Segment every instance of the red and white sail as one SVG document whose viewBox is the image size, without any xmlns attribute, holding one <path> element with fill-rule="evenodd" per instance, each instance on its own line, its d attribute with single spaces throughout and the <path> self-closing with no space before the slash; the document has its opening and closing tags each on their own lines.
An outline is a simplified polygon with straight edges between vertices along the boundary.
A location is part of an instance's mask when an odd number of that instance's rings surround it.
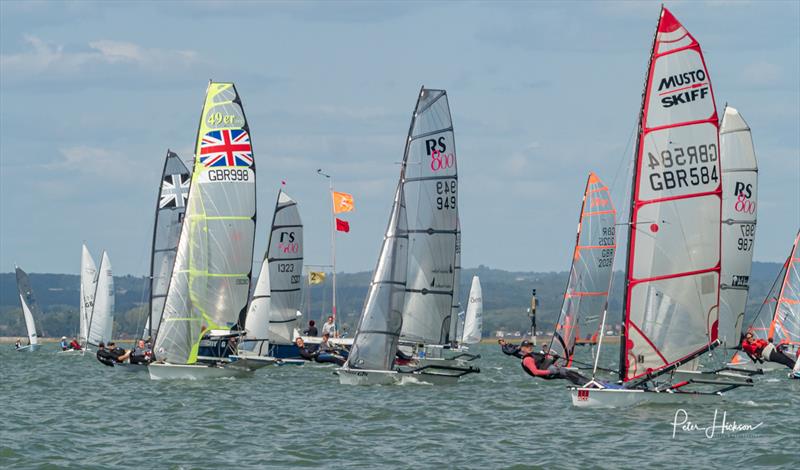
<svg viewBox="0 0 800 470">
<path fill-rule="evenodd" d="M 620 374 L 623 381 L 635 380 L 675 366 L 694 357 L 717 341 L 718 330 L 720 268 L 721 174 L 719 163 L 718 118 L 708 71 L 698 42 L 667 9 L 662 9 L 649 65 L 640 123 L 633 187 L 626 281 L 625 325 Z"/>
</svg>

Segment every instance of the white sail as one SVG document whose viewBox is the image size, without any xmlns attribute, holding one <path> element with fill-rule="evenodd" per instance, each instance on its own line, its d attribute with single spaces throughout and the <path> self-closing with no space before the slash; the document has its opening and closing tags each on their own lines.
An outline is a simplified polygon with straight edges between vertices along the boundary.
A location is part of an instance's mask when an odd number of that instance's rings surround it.
<svg viewBox="0 0 800 470">
<path fill-rule="evenodd" d="M 474 275 L 472 282 L 467 306 L 462 339 L 462 343 L 467 344 L 476 344 L 480 342 L 482 338 L 482 319 L 483 311 L 482 290 L 479 277 Z"/>
<path fill-rule="evenodd" d="M 18 291 L 24 318 L 28 334 L 29 342 L 30 346 L 35 346 L 39 344 L 39 335 L 37 330 L 35 318 L 41 318 L 41 312 L 35 299 L 33 293 L 27 274 L 21 268 L 15 267 Z"/>
<path fill-rule="evenodd" d="M 269 328 L 271 301 L 269 271 L 269 266 L 268 259 L 265 257 L 262 264 L 248 311 L 245 322 L 246 340 L 266 340 L 268 335 Z M 265 344 L 254 343 L 254 348 L 260 352 L 266 352 Z"/>
<path fill-rule="evenodd" d="M 729 106 L 725 108 L 720 129 L 720 164 L 723 176 L 722 237 L 722 261 L 720 293 L 720 316 L 719 337 L 725 347 L 734 347 L 739 344 L 747 301 L 752 263 L 757 215 L 757 163 L 750 129 L 737 110 Z"/>
<path fill-rule="evenodd" d="M 302 303 L 303 227 L 298 208 L 297 202 L 281 190 L 279 192 L 272 223 L 266 259 L 269 267 L 269 287 L 271 296 L 269 310 L 269 331 L 267 337 L 272 344 L 290 344 L 293 340 L 293 333 L 298 324 L 298 312 Z"/>
<path fill-rule="evenodd" d="M 661 14 L 653 46 L 642 105 L 631 205 L 624 309 L 625 317 L 621 349 L 620 380 L 640 382 L 675 368 L 717 345 L 718 335 L 722 190 L 719 163 L 718 119 L 709 74 L 698 42 L 665 7 Z"/>
<path fill-rule="evenodd" d="M 172 364 L 193 364 L 197 362 L 198 347 L 206 330 L 229 330 L 243 325 L 250 290 L 256 210 L 255 165 L 248 126 L 239 96 L 233 83 L 211 82 L 208 87 L 196 141 L 195 161 L 184 223 L 182 227 L 175 263 L 155 344 L 155 357 Z"/>
<path fill-rule="evenodd" d="M 401 182 L 396 191 L 391 215 L 386 231 L 378 261 L 355 335 L 353 345 L 346 365 L 351 368 L 377 370 L 391 370 L 395 359 L 403 317 L 402 307 L 406 293 L 407 259 L 408 236 L 406 232 L 406 218 L 403 201 L 403 188 Z"/>
<path fill-rule="evenodd" d="M 81 344 L 85 344 L 88 337 L 88 329 L 93 307 L 97 280 L 97 270 L 96 265 L 86 245 L 82 245 L 81 266 L 80 291 L 79 326 L 79 340 Z"/>
<path fill-rule="evenodd" d="M 111 264 L 106 252 L 103 252 L 99 269 L 91 318 L 90 318 L 87 342 L 92 345 L 97 345 L 101 342 L 107 342 L 112 339 L 115 301 L 114 292 L 114 284 Z"/>
<path fill-rule="evenodd" d="M 178 242 L 185 213 L 191 177 L 189 170 L 177 154 L 168 150 L 164 163 L 157 201 L 151 252 L 149 314 L 142 336 L 143 338 L 154 337 L 159 325 L 174 264 Z"/>
<path fill-rule="evenodd" d="M 455 142 L 447 95 L 444 90 L 427 89 L 422 87 L 412 120 L 406 145 L 402 180 L 408 223 L 408 274 L 401 336 L 404 340 L 429 344 L 444 344 L 448 341 L 455 283 L 456 253 L 458 229 L 458 187 Z"/>
</svg>

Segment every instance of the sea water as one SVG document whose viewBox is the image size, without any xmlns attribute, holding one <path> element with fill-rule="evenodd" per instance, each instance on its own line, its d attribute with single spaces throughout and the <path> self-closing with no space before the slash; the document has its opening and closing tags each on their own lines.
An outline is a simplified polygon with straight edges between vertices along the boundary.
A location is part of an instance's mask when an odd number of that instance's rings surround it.
<svg viewBox="0 0 800 470">
<path fill-rule="evenodd" d="M 481 344 L 480 374 L 467 376 L 456 386 L 407 385 L 360 387 L 339 385 L 332 366 L 317 365 L 270 367 L 258 370 L 252 378 L 193 381 L 151 381 L 146 373 L 131 373 L 101 365 L 93 356 L 57 355 L 54 345 L 47 344 L 35 353 L 16 353 L 10 345 L 0 345 L 0 398 L 0 468 L 286 468 L 291 467 L 366 468 L 610 468 L 665 467 L 692 468 L 755 467 L 797 468 L 800 463 L 800 380 L 789 380 L 783 370 L 756 377 L 756 386 L 732 391 L 727 400 L 708 405 L 643 405 L 626 409 L 574 409 L 563 381 L 544 381 L 525 376 L 517 359 L 501 354 L 497 345 Z"/>
</svg>

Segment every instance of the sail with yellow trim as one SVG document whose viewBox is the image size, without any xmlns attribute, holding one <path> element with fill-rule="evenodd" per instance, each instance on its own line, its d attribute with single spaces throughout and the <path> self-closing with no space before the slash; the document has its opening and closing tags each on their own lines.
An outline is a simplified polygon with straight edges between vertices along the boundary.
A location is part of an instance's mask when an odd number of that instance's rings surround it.
<svg viewBox="0 0 800 470">
<path fill-rule="evenodd" d="M 238 93 L 233 83 L 209 82 L 197 136 L 194 167 L 184 223 L 181 232 L 175 264 L 155 345 L 156 358 L 172 364 L 191 364 L 196 363 L 199 343 L 208 330 L 230 330 L 238 328 L 246 312 L 252 272 L 256 211 L 255 165 L 248 125 Z"/>
<path fill-rule="evenodd" d="M 584 336 L 590 337 L 598 330 L 603 313 L 606 311 L 616 245 L 615 231 L 616 211 L 612 203 L 608 187 L 594 173 L 590 173 L 585 190 L 577 229 L 576 242 L 568 284 L 565 293 L 561 311 L 549 349 L 557 365 L 571 366 L 576 341 Z"/>
</svg>

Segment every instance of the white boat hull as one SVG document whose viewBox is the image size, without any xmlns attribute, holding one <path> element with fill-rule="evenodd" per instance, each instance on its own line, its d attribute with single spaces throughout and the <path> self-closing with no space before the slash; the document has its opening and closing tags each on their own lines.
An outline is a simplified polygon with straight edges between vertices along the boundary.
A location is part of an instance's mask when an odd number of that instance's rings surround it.
<svg viewBox="0 0 800 470">
<path fill-rule="evenodd" d="M 56 353 L 65 356 L 81 356 L 85 355 L 87 351 L 85 350 L 77 350 L 70 349 L 66 350 L 59 351 Z"/>
<path fill-rule="evenodd" d="M 639 390 L 616 389 L 572 388 L 570 390 L 573 406 L 585 408 L 623 408 L 645 403 L 662 404 L 697 403 L 713 403 L 725 399 L 722 394 L 706 394 L 683 392 L 658 392 Z"/>
<path fill-rule="evenodd" d="M 16 351 L 21 352 L 33 352 L 39 349 L 39 345 L 37 344 L 35 345 L 27 345 L 16 349 Z"/>
<path fill-rule="evenodd" d="M 218 366 L 198 365 L 172 364 L 153 363 L 148 366 L 149 375 L 152 380 L 201 380 L 221 378 L 240 377 L 249 377 L 253 375 L 253 371 L 248 369 L 227 366 L 223 367 Z"/>
<path fill-rule="evenodd" d="M 443 374 L 424 372 L 408 372 L 376 370 L 367 370 L 344 368 L 339 368 L 336 372 L 339 377 L 340 384 L 345 385 L 389 385 L 398 384 L 419 383 L 435 385 L 450 385 L 458 382 L 459 377 L 455 375 Z"/>
</svg>

